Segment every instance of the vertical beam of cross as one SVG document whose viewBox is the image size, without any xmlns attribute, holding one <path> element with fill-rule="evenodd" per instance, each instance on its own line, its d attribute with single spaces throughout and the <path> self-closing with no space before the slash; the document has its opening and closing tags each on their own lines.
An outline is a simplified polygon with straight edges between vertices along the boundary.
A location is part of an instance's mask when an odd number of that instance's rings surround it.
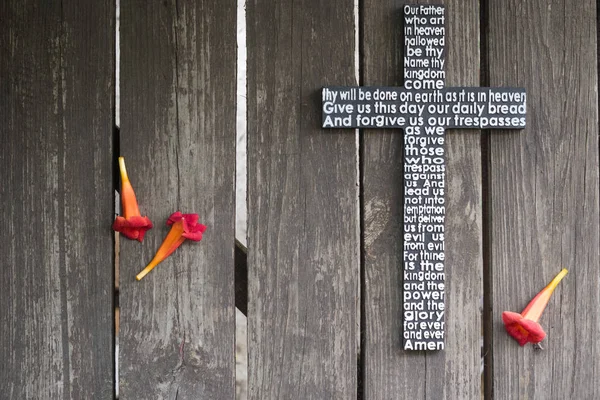
<svg viewBox="0 0 600 400">
<path fill-rule="evenodd" d="M 404 242 L 403 307 L 404 313 L 403 328 L 404 348 L 411 349 L 413 341 L 435 345 L 435 349 L 443 349 L 445 333 L 445 302 L 444 233 L 445 225 L 445 171 L 444 120 L 434 117 L 428 117 L 429 110 L 423 109 L 419 117 L 409 117 L 409 123 L 404 129 Z M 417 93 L 427 96 L 431 106 L 443 102 L 443 94 L 439 91 L 445 87 L 445 52 L 444 43 L 445 39 L 444 8 L 436 6 L 405 7 L 404 36 L 404 84 L 418 108 Z"/>
<path fill-rule="evenodd" d="M 445 8 L 438 5 L 406 5 L 404 9 L 404 88 L 392 87 L 324 87 L 322 91 L 323 109 L 323 128 L 403 128 L 405 149 L 404 157 L 403 274 L 403 334 L 405 350 L 443 350 L 445 335 L 445 189 L 445 128 L 495 129 L 520 129 L 525 127 L 526 95 L 523 88 L 445 88 Z"/>
</svg>

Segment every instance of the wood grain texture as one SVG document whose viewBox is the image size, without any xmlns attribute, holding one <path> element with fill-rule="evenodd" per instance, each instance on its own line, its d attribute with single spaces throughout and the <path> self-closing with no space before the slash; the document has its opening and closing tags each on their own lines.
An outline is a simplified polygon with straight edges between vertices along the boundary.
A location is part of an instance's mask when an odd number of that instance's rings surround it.
<svg viewBox="0 0 600 400">
<path fill-rule="evenodd" d="M 447 130 L 446 135 L 447 192 L 446 197 L 446 350 L 442 352 L 411 352 L 402 350 L 402 305 L 403 163 L 403 134 L 401 130 L 365 130 L 363 134 L 364 244 L 365 273 L 364 292 L 364 385 L 365 399 L 416 398 L 441 399 L 473 399 L 481 396 L 481 300 L 483 295 L 482 272 L 481 157 L 479 130 Z M 404 1 L 365 1 L 362 10 L 363 85 L 402 85 L 403 58 L 402 8 Z M 448 86 L 479 86 L 479 16 L 478 1 L 446 1 L 446 81 Z"/>
<path fill-rule="evenodd" d="M 121 238 L 120 269 L 120 393 L 122 399 L 233 399 L 235 395 L 234 191 L 235 173 L 236 2 L 231 0 L 216 2 L 187 0 L 148 2 L 139 0 L 121 3 L 121 90 L 121 154 L 125 157 L 129 174 L 143 213 L 151 217 L 155 226 L 146 236 L 143 244 Z M 208 226 L 201 243 L 187 241 L 139 283 L 134 278 L 152 258 L 168 232 L 165 220 L 176 210 L 200 214 L 200 222 Z"/>
<path fill-rule="evenodd" d="M 0 397 L 8 399 L 113 399 L 113 242 L 110 228 L 113 216 L 112 159 L 113 96 L 114 90 L 114 4 L 109 1 L 78 1 L 46 2 L 14 0 L 0 4 L 0 152 L 0 219 L 4 227 L 0 232 L 0 357 Z"/>
<path fill-rule="evenodd" d="M 359 236 L 356 139 L 352 130 L 321 130 L 320 94 L 322 86 L 355 84 L 354 49 L 354 10 L 352 0 L 290 1 L 254 0 L 247 3 L 248 80 L 248 271 L 249 399 L 354 399 L 357 393 L 357 356 L 359 332 Z"/>
<path fill-rule="evenodd" d="M 591 1 L 574 2 L 566 1 L 549 2 L 537 0 L 528 2 L 512 1 L 491 1 L 489 5 L 489 59 L 491 84 L 524 86 L 527 90 L 527 128 L 519 133 L 496 133 L 491 136 L 489 173 L 491 224 L 491 269 L 493 288 L 493 391 L 494 399 L 600 399 L 600 387 L 596 383 L 600 377 L 600 319 L 597 311 L 600 305 L 598 171 L 598 136 L 595 3 Z M 519 311 L 564 267 L 570 271 L 556 291 L 540 321 L 547 334 L 542 352 L 529 345 L 522 348 L 505 333 L 501 321 L 503 310 Z"/>
</svg>

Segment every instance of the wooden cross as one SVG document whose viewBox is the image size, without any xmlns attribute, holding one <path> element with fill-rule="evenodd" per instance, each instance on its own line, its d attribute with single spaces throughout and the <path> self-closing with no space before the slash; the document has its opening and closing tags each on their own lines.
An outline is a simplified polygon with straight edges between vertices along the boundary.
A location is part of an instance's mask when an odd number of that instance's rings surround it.
<svg viewBox="0 0 600 400">
<path fill-rule="evenodd" d="M 404 202 L 403 345 L 405 350 L 443 350 L 445 334 L 444 238 L 445 232 L 445 128 L 498 129 L 525 128 L 526 94 L 523 88 L 445 88 L 445 8 L 439 5 L 405 5 L 404 10 L 404 87 L 325 87 L 322 91 L 323 128 L 402 128 L 404 132 Z"/>
</svg>

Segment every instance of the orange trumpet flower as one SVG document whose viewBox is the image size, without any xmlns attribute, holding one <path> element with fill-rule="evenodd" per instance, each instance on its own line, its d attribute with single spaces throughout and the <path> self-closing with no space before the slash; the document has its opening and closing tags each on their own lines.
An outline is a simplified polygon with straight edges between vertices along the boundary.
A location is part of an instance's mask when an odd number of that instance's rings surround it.
<svg viewBox="0 0 600 400">
<path fill-rule="evenodd" d="M 540 342 L 545 338 L 546 334 L 541 326 L 538 322 L 554 290 L 559 283 L 568 272 L 566 269 L 562 269 L 560 273 L 540 292 L 535 296 L 527 306 L 520 314 L 514 312 L 506 311 L 502 313 L 502 318 L 507 332 L 522 346 L 529 342 L 536 344 Z"/>
<path fill-rule="evenodd" d="M 118 231 L 129 239 L 133 239 L 142 242 L 146 231 L 152 228 L 152 223 L 147 216 L 142 217 L 140 213 L 138 203 L 133 189 L 128 177 L 123 156 L 118 158 L 121 178 L 121 203 L 123 216 L 117 216 L 112 226 L 113 230 Z"/>
<path fill-rule="evenodd" d="M 152 228 L 152 221 L 147 217 L 142 217 L 137 202 L 133 189 L 125 168 L 125 159 L 119 156 L 119 169 L 121 172 L 121 207 L 123 212 L 123 216 L 117 216 L 113 225 L 113 229 L 118 232 L 131 239 L 142 241 L 147 230 Z"/>
<path fill-rule="evenodd" d="M 197 222 L 199 217 L 198 214 L 182 214 L 179 210 L 170 216 L 167 222 L 171 229 L 153 259 L 135 278 L 139 281 L 157 265 L 165 259 L 171 254 L 187 239 L 199 242 L 202 238 L 202 234 L 206 231 L 206 226 Z"/>
</svg>

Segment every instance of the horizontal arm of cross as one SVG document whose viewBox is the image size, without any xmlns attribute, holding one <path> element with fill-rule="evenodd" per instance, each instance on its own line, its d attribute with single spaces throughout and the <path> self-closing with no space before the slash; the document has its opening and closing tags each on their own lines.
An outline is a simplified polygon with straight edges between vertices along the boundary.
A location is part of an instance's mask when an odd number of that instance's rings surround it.
<svg viewBox="0 0 600 400">
<path fill-rule="evenodd" d="M 447 128 L 512 129 L 525 128 L 526 100 L 525 90 L 521 88 L 472 88 L 458 87 L 437 89 L 411 90 L 401 87 L 326 87 L 322 89 L 323 119 L 323 128 L 403 128 L 407 126 L 435 126 Z"/>
</svg>

